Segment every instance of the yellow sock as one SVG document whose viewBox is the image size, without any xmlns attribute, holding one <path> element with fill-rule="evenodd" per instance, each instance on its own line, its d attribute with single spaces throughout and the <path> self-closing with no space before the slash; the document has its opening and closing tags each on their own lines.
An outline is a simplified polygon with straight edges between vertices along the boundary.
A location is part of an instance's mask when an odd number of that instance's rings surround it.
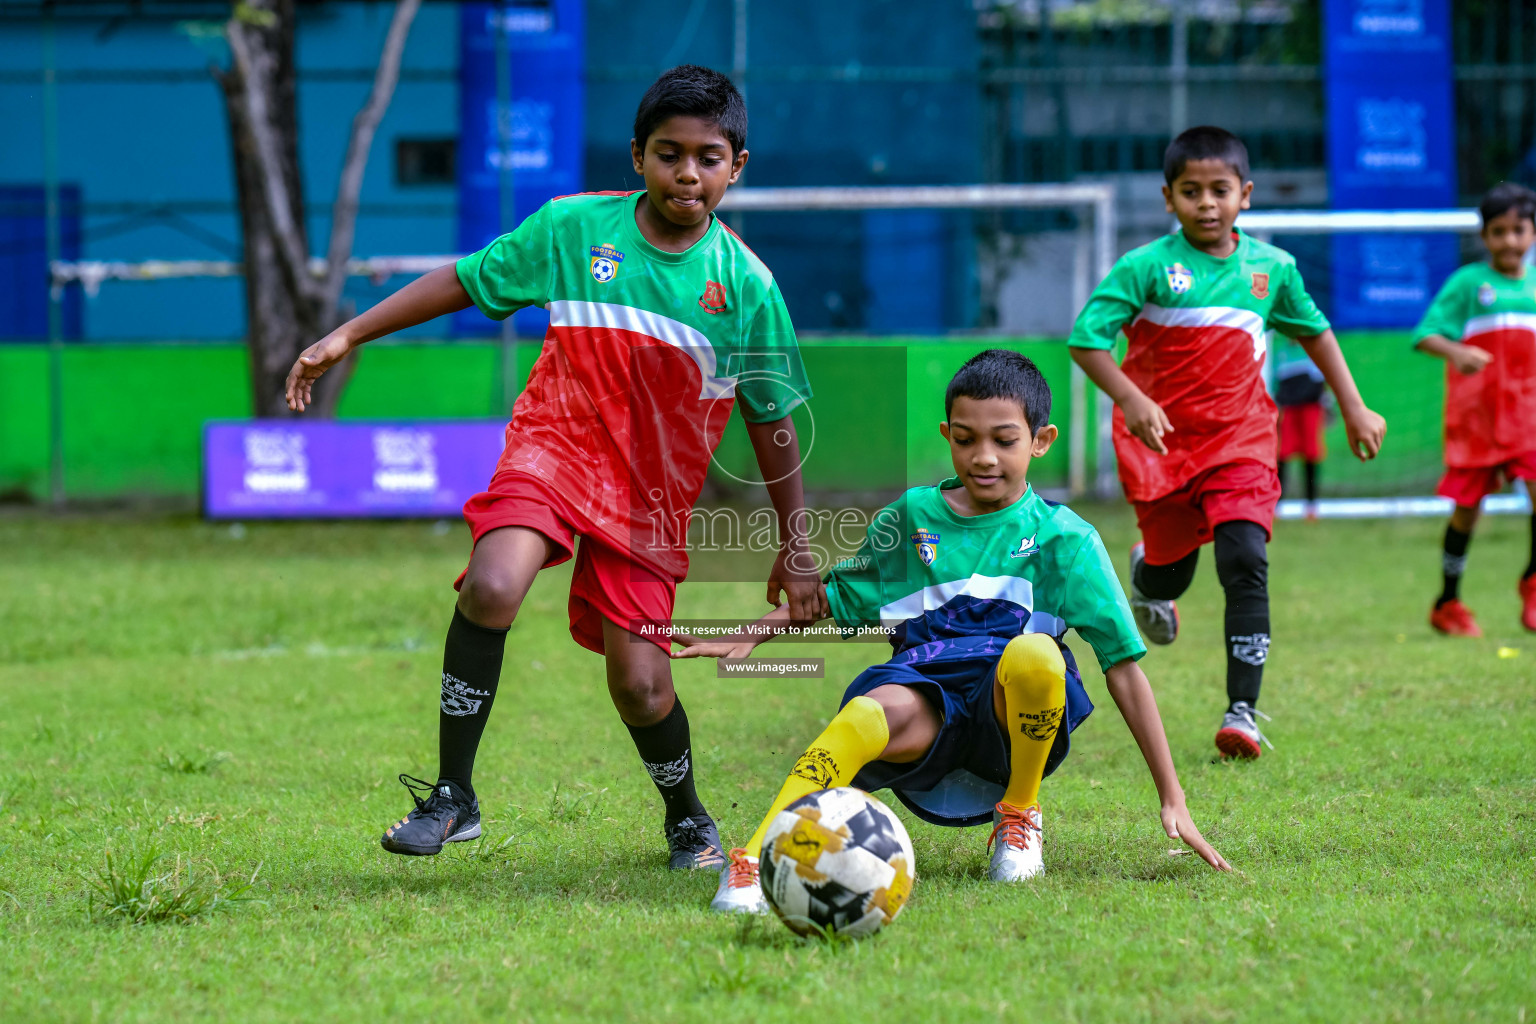
<svg viewBox="0 0 1536 1024">
<path fill-rule="evenodd" d="M 749 856 L 757 858 L 769 825 L 779 812 L 796 800 L 818 790 L 837 787 L 848 783 L 864 765 L 878 758 L 890 739 L 884 708 L 871 697 L 859 696 L 849 701 L 799 758 L 764 818 L 744 848 Z"/>
<path fill-rule="evenodd" d="M 1027 634 L 1011 640 L 997 664 L 997 678 L 1003 690 L 1010 747 L 1010 778 L 1002 801 L 1022 809 L 1037 803 L 1046 762 L 1064 717 L 1065 705 L 1065 661 L 1055 640 L 1044 634 Z"/>
</svg>

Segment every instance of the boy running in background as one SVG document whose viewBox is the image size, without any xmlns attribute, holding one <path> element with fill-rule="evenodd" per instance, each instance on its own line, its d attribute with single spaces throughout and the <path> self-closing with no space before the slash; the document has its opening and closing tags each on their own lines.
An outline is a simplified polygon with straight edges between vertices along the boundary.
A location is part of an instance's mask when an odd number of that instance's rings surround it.
<svg viewBox="0 0 1536 1024">
<path fill-rule="evenodd" d="M 1239 138 L 1218 127 L 1197 127 L 1180 134 L 1166 150 L 1164 198 L 1182 229 L 1123 255 L 1080 312 L 1069 342 L 1073 358 L 1116 405 L 1113 428 L 1119 475 L 1144 539 L 1131 552 L 1131 605 L 1138 624 L 1152 643 L 1171 644 L 1180 629 L 1175 600 L 1191 585 L 1201 545 L 1213 542 L 1217 573 L 1226 595 L 1227 707 L 1215 741 L 1225 756 L 1258 757 L 1264 740 L 1254 717 L 1271 640 L 1266 550 L 1278 497 L 1276 406 L 1265 390 L 1263 371 L 1268 328 L 1296 338 L 1337 397 L 1351 451 L 1364 461 L 1376 457 L 1385 431 L 1384 419 L 1364 406 L 1330 327 L 1306 291 L 1292 256 L 1233 228 L 1252 191 L 1247 152 Z M 1129 340 L 1123 369 L 1110 352 L 1122 329 Z"/>
<path fill-rule="evenodd" d="M 722 912 L 767 912 L 757 877 L 761 844 L 770 822 L 788 803 L 817 790 L 850 784 L 870 791 L 889 787 L 913 813 L 931 823 L 960 827 L 992 821 L 990 880 L 1020 881 L 1042 872 L 1040 783 L 1069 753 L 1070 734 L 1093 710 L 1063 636 L 1073 628 L 1092 646 L 1112 695 L 1147 761 L 1160 798 L 1162 827 L 1221 871 L 1229 866 L 1201 837 L 1186 807 L 1151 688 L 1136 662 L 1146 651 L 1097 531 L 1070 510 L 1038 497 L 1026 480 L 1031 460 L 1044 455 L 1058 434 L 1049 421 L 1051 390 L 1033 362 L 1014 351 L 988 350 L 970 359 L 949 383 L 941 432 L 948 442 L 956 475 L 935 486 L 915 487 L 876 516 L 858 553 L 835 566 L 824 581 L 832 618 L 844 629 L 890 627 L 894 656 L 857 676 L 844 694 L 841 710 L 801 756 L 746 847 L 734 850 L 711 907 Z M 687 647 L 676 656 L 742 658 L 789 623 L 781 608 L 730 639 L 710 642 L 678 637 Z"/>
<path fill-rule="evenodd" d="M 1482 635 L 1471 610 L 1459 600 L 1458 589 L 1482 499 L 1514 479 L 1524 479 L 1530 492 L 1536 479 L 1536 278 L 1529 273 L 1524 259 L 1536 238 L 1536 194 L 1521 186 L 1506 182 L 1491 189 L 1481 202 L 1482 237 L 1489 259 L 1462 267 L 1447 280 L 1413 334 L 1416 348 L 1446 360 L 1445 449 L 1446 472 L 1437 490 L 1456 504 L 1444 536 L 1442 592 L 1428 616 L 1433 629 L 1451 635 L 1477 637 Z M 1518 584 L 1524 628 L 1536 631 L 1536 513 L 1533 509 L 1531 557 Z"/>
<path fill-rule="evenodd" d="M 1302 460 L 1306 518 L 1310 521 L 1317 519 L 1318 470 L 1325 456 L 1323 433 L 1325 418 L 1325 383 L 1320 370 L 1294 341 L 1287 339 L 1277 349 L 1275 400 L 1279 408 L 1279 447 L 1277 455 L 1277 471 L 1283 497 L 1286 487 L 1286 462 L 1293 458 Z"/>
<path fill-rule="evenodd" d="M 687 575 L 686 522 L 734 403 L 738 402 L 776 511 L 784 544 L 767 585 L 770 604 L 784 591 L 794 620 L 819 618 L 821 600 L 815 572 L 795 572 L 795 555 L 810 561 L 803 537 L 789 530 L 804 509 L 792 409 L 809 395 L 790 318 L 770 271 L 711 212 L 746 165 L 746 110 L 730 80 L 704 67 L 680 66 L 662 74 L 640 101 L 631 145 L 634 170 L 646 180 L 643 192 L 583 194 L 554 199 L 487 248 L 410 284 L 304 351 L 287 380 L 289 406 L 302 412 L 314 380 L 366 341 L 472 305 L 498 321 L 527 306 L 547 306 L 552 321 L 543 347 L 506 430 L 506 446 L 486 492 L 471 497 L 464 510 L 474 545 L 445 643 L 439 725 L 439 773 L 435 784 L 401 775 L 417 805 L 380 840 L 389 852 L 424 856 L 480 835 L 478 802 L 471 777 L 476 751 L 496 694 L 507 633 L 538 571 L 575 557 L 569 605 L 570 631 L 579 645 L 606 656 L 608 691 L 665 803 L 664 830 L 671 868 L 719 868 L 724 860 L 716 826 L 696 794 L 688 719 L 672 685 L 667 641 L 639 640 L 629 629 L 636 620 L 671 620 L 677 583 Z"/>
</svg>

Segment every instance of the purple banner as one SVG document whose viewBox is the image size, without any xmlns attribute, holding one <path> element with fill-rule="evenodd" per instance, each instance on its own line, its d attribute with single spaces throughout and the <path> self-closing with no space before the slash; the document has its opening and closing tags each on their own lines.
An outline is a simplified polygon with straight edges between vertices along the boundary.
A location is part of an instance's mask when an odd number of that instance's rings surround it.
<svg viewBox="0 0 1536 1024">
<path fill-rule="evenodd" d="M 504 421 L 439 422 L 345 422 L 244 421 L 207 423 L 204 430 L 204 507 L 207 518 L 323 518 L 459 516 L 464 501 L 487 486 L 504 446 Z"/>
</svg>

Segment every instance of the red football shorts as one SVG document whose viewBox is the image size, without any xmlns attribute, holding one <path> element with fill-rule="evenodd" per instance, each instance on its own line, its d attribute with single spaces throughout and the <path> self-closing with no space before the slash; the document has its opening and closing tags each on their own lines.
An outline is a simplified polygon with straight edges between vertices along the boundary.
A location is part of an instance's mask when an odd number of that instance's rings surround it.
<svg viewBox="0 0 1536 1024">
<path fill-rule="evenodd" d="M 1439 495 L 1451 498 L 1458 507 L 1471 507 L 1479 505 L 1483 497 L 1499 492 L 1513 479 L 1536 481 L 1536 450 L 1523 453 L 1504 463 L 1485 467 L 1463 468 L 1448 467 L 1437 489 Z"/>
<path fill-rule="evenodd" d="M 1278 458 L 1282 461 L 1298 456 L 1308 462 L 1317 463 L 1324 460 L 1323 426 L 1324 412 L 1321 402 L 1279 407 L 1279 443 Z"/>
<path fill-rule="evenodd" d="M 535 530 L 550 540 L 554 549 L 543 567 L 559 565 L 575 555 L 568 609 L 570 634 L 583 648 L 605 654 L 602 623 L 605 619 L 632 633 L 636 621 L 670 623 L 675 605 L 676 582 L 598 539 L 581 535 L 573 523 L 578 519 L 564 497 L 540 479 L 521 473 L 497 472 L 488 491 L 471 496 L 462 510 L 475 542 L 492 530 L 515 525 Z M 664 651 L 671 651 L 666 637 L 646 636 Z M 465 579 L 462 572 L 455 584 L 456 591 Z"/>
<path fill-rule="evenodd" d="M 1197 476 L 1179 490 L 1151 502 L 1132 502 L 1145 547 L 1145 560 L 1152 565 L 1167 565 L 1178 561 L 1212 539 L 1214 528 L 1224 522 L 1251 521 L 1263 527 L 1267 535 L 1271 533 L 1275 509 L 1281 493 L 1279 478 L 1275 469 L 1255 461 L 1242 461 L 1215 467 Z"/>
</svg>

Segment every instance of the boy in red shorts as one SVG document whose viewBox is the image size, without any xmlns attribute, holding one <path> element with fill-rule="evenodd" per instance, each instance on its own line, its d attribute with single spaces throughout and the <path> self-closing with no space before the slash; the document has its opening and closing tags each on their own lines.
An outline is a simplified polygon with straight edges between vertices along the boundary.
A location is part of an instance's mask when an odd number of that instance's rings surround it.
<svg viewBox="0 0 1536 1024">
<path fill-rule="evenodd" d="M 480 252 L 426 275 L 333 332 L 301 355 L 288 380 L 289 407 L 302 412 L 314 380 L 363 342 L 474 305 L 496 320 L 533 304 L 550 310 L 551 326 L 526 388 L 515 403 L 504 452 L 487 489 L 464 505 L 474 544 L 445 644 L 440 711 L 439 775 L 435 784 L 401 775 L 417 805 L 380 840 L 389 852 L 424 856 L 480 835 L 478 802 L 471 781 L 474 758 L 495 694 L 508 630 L 538 571 L 576 556 L 569 603 L 570 631 L 579 644 L 606 657 L 608 691 L 663 799 L 670 868 L 719 868 L 725 863 L 717 828 L 696 794 L 688 722 L 671 680 L 668 639 L 637 636 L 636 622 L 671 620 L 676 584 L 687 575 L 686 523 L 734 404 L 738 403 L 773 502 L 784 544 L 767 585 L 770 604 L 785 592 L 795 621 L 810 622 L 827 614 L 805 541 L 798 447 L 790 411 L 810 395 L 789 316 L 770 271 L 712 212 L 747 161 L 745 103 L 728 78 L 705 68 L 683 65 L 663 74 L 644 95 L 636 116 L 631 158 L 645 191 L 567 196 L 552 201 Z"/>
<path fill-rule="evenodd" d="M 1278 496 L 1276 409 L 1264 386 L 1265 331 L 1271 327 L 1297 339 L 1337 396 L 1351 451 L 1364 461 L 1377 455 L 1386 424 L 1362 402 L 1328 323 L 1313 303 L 1289 254 L 1235 230 L 1234 222 L 1252 192 L 1246 149 L 1237 137 L 1218 127 L 1197 127 L 1178 135 L 1165 153 L 1165 203 L 1182 229 L 1124 255 L 1090 297 L 1070 336 L 1072 357 L 1115 403 L 1114 440 L 1121 480 L 1143 537 L 1131 555 L 1131 606 L 1139 626 L 1153 643 L 1172 643 L 1179 626 L 1175 600 L 1191 583 L 1202 544 L 1213 542 L 1218 575 L 1226 595 L 1227 693 L 1229 702 L 1215 745 L 1226 756 L 1259 757 L 1264 739 L 1254 720 L 1270 639 L 1266 549 Z M 1123 369 L 1110 352 L 1122 328 L 1129 342 Z"/>
<path fill-rule="evenodd" d="M 1303 466 L 1303 481 L 1306 516 L 1309 521 L 1317 519 L 1318 470 L 1325 456 L 1323 437 L 1325 414 L 1323 403 L 1325 384 L 1321 372 L 1295 343 L 1287 340 L 1279 346 L 1277 355 L 1275 400 L 1279 408 L 1279 442 L 1277 469 L 1283 494 L 1285 490 L 1286 464 L 1288 460 L 1301 459 Z"/>
<path fill-rule="evenodd" d="M 1463 267 L 1448 279 L 1413 334 L 1416 348 L 1446 360 L 1445 451 L 1446 471 L 1437 492 L 1456 503 L 1443 540 L 1443 590 L 1430 612 L 1430 626 L 1444 634 L 1475 637 L 1483 635 L 1471 611 L 1458 599 L 1459 584 L 1466 565 L 1467 551 L 1483 498 L 1502 489 L 1513 478 L 1536 482 L 1536 277 L 1530 274 L 1524 258 L 1536 239 L 1536 194 L 1521 186 L 1505 182 L 1490 190 L 1481 202 L 1482 237 L 1490 259 Z M 1524 628 L 1536 631 L 1536 513 L 1532 516 L 1532 554 L 1518 585 Z"/>
</svg>

